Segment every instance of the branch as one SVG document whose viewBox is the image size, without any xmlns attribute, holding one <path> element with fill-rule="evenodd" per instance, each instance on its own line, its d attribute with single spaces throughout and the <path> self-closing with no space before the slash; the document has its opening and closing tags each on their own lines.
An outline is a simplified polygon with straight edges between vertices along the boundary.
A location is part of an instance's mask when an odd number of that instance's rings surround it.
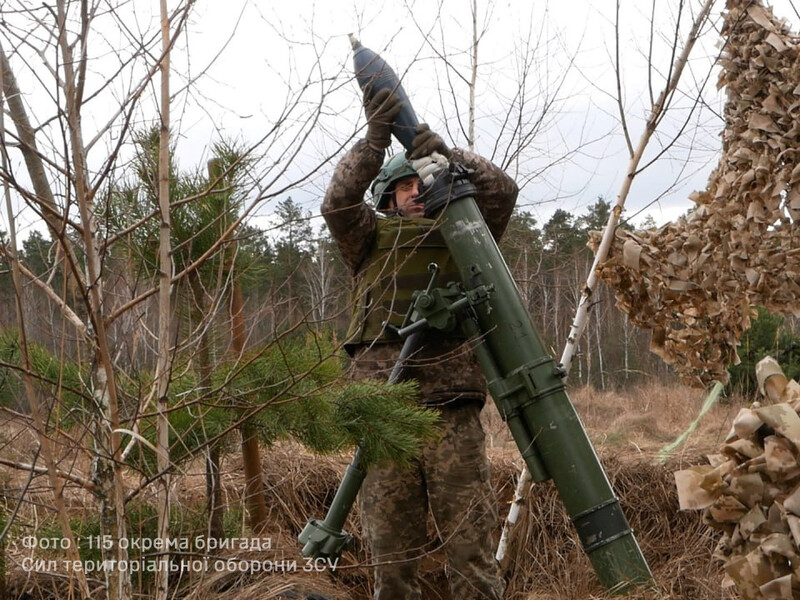
<svg viewBox="0 0 800 600">
<path fill-rule="evenodd" d="M 68 305 L 65 300 L 58 295 L 52 287 L 38 277 L 20 262 L 18 262 L 15 255 L 11 253 L 5 245 L 0 246 L 0 254 L 11 262 L 17 262 L 21 273 L 26 276 L 29 280 L 43 291 L 48 297 L 52 301 L 61 309 L 67 319 L 78 331 L 82 337 L 88 339 L 88 333 L 85 325 L 74 311 Z"/>
<path fill-rule="evenodd" d="M 619 53 L 620 47 L 620 24 L 619 17 L 620 1 L 617 0 L 615 4 L 615 70 L 617 90 L 617 103 L 620 115 L 620 120 L 623 130 L 625 140 L 629 153 L 630 158 L 634 156 L 634 151 L 631 140 L 624 109 L 622 95 L 621 70 Z"/>
<path fill-rule="evenodd" d="M 20 140 L 20 148 L 35 192 L 40 202 L 53 211 L 43 211 L 43 216 L 51 232 L 53 239 L 63 239 L 64 248 L 69 257 L 73 273 L 81 285 L 85 284 L 80 269 L 74 267 L 80 264 L 68 239 L 62 235 L 62 223 L 53 215 L 60 214 L 47 178 L 43 163 L 37 147 L 35 135 L 22 100 L 22 95 L 19 88 L 3 47 L 0 42 L 0 72 L 2 72 L 2 86 L 10 117 L 14 123 Z"/>
<path fill-rule="evenodd" d="M 56 476 L 76 484 L 94 494 L 99 492 L 97 486 L 89 480 L 73 474 L 56 468 L 55 471 Z M 0 457 L 0 464 L 9 467 L 42 475 L 50 474 L 49 468 L 39 467 L 31 464 L 13 461 Z"/>
</svg>

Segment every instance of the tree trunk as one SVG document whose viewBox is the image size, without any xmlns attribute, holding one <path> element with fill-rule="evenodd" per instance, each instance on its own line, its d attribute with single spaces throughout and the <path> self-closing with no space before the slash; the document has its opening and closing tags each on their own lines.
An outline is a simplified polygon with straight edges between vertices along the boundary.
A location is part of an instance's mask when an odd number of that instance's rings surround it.
<svg viewBox="0 0 800 600">
<path fill-rule="evenodd" d="M 127 537 L 122 464 L 120 457 L 120 424 L 114 368 L 104 309 L 104 285 L 97 224 L 94 214 L 81 126 L 81 113 L 85 72 L 87 67 L 85 53 L 78 62 L 73 57 L 73 49 L 66 39 L 67 29 L 65 0 L 60 0 L 56 3 L 59 34 L 58 42 L 63 61 L 64 93 L 76 201 L 80 218 L 82 239 L 86 255 L 88 311 L 94 337 L 94 364 L 91 375 L 94 401 L 93 429 L 95 446 L 95 459 L 93 463 L 93 479 L 97 486 L 96 493 L 100 501 L 100 520 L 103 534 L 110 538 L 111 547 L 104 550 L 104 559 L 115 560 L 117 564 L 128 563 L 127 546 L 119 542 Z M 132 594 L 130 572 L 119 569 L 106 569 L 105 574 L 108 600 L 129 600 Z"/>
<path fill-rule="evenodd" d="M 161 0 L 161 38 L 163 55 L 161 59 L 161 115 L 158 163 L 158 199 L 161 219 L 159 235 L 159 303 L 158 354 L 156 373 L 157 399 L 157 466 L 160 476 L 157 484 L 157 536 L 163 545 L 158 562 L 159 568 L 156 574 L 155 600 L 167 600 L 168 595 L 170 554 L 168 545 L 170 508 L 170 464 L 168 411 L 171 364 L 171 282 L 173 274 L 171 250 L 170 178 L 169 128 L 170 122 L 169 72 L 170 66 L 169 43 L 169 20 L 165 0 Z"/>
<path fill-rule="evenodd" d="M 605 370 L 602 342 L 601 321 L 600 316 L 598 313 L 598 308 L 596 305 L 595 310 L 595 327 L 598 362 L 598 367 L 600 379 L 600 389 L 605 391 L 606 387 L 604 368 Z"/>
<path fill-rule="evenodd" d="M 211 323 L 204 327 L 202 323 L 207 311 L 206 295 L 197 271 L 193 271 L 189 276 L 190 286 L 194 313 L 196 317 L 195 326 L 201 330 L 197 351 L 197 358 L 199 378 L 199 387 L 202 393 L 207 393 L 211 386 L 212 366 L 211 362 L 212 328 Z M 206 505 L 209 521 L 207 533 L 209 538 L 220 539 L 224 537 L 223 521 L 224 517 L 224 507 L 222 501 L 221 478 L 221 453 L 217 442 L 209 446 L 206 451 Z"/>
<path fill-rule="evenodd" d="M 251 530 L 255 534 L 262 534 L 266 529 L 267 515 L 266 502 L 261 469 L 260 451 L 256 429 L 249 423 L 245 422 L 241 427 L 243 468 L 245 477 L 245 504 L 248 511 Z M 246 331 L 243 312 L 243 297 L 240 283 L 236 276 L 231 276 L 232 288 L 229 306 L 231 326 L 231 353 L 234 361 L 240 360 L 244 351 L 246 339 Z M 213 185 L 223 177 L 222 165 L 217 159 L 208 162 L 209 177 Z M 235 267 L 234 260 L 236 249 L 235 245 L 229 250 L 226 268 L 227 273 L 232 273 Z M 290 304 L 292 296 L 290 286 Z"/>
<path fill-rule="evenodd" d="M 256 429 L 249 423 L 245 422 L 241 427 L 243 467 L 245 478 L 245 501 L 249 515 L 251 529 L 254 534 L 262 534 L 266 529 L 267 516 L 266 501 L 262 475 L 259 443 Z M 232 327 L 232 349 L 237 360 L 241 357 L 244 348 L 245 338 L 245 328 L 243 314 L 243 302 L 241 288 L 237 280 L 233 277 L 233 287 L 230 306 Z"/>
<path fill-rule="evenodd" d="M 624 314 L 623 331 L 624 332 L 623 339 L 624 349 L 623 347 L 624 355 L 624 375 L 626 382 L 629 380 L 630 370 L 630 362 L 629 358 L 630 350 L 630 326 L 627 314 Z"/>
<path fill-rule="evenodd" d="M 209 538 L 221 540 L 224 536 L 224 509 L 221 485 L 221 455 L 218 443 L 207 448 L 206 465 L 206 476 L 207 510 L 209 517 L 209 524 L 207 534 Z"/>
<path fill-rule="evenodd" d="M 66 262 L 70 264 L 70 269 L 64 269 L 64 276 L 70 289 L 70 297 L 75 298 L 81 297 L 81 293 L 77 289 L 82 276 L 78 266 L 81 262 L 76 258 L 71 239 L 63 233 L 63 218 L 57 205 L 47 176 L 42 157 L 37 145 L 34 129 L 31 124 L 23 100 L 25 96 L 21 91 L 6 56 L 4 48 L 0 45 L 0 73 L 8 111 L 14 123 L 19 141 L 19 148 L 24 158 L 27 172 L 36 193 L 35 197 L 53 240 L 58 240 L 65 254 Z"/>
<path fill-rule="evenodd" d="M 259 535 L 266 531 L 268 517 L 261 468 L 259 443 L 256 430 L 248 423 L 241 425 L 243 467 L 245 478 L 245 504 L 248 510 L 250 526 L 253 533 Z"/>
<path fill-rule="evenodd" d="M 478 50 L 479 42 L 477 30 L 477 0 L 473 0 L 471 4 L 471 11 L 473 35 L 472 42 L 471 67 L 471 74 L 469 86 L 469 99 L 468 148 L 471 152 L 475 150 L 475 90 L 477 77 L 478 61 Z"/>
</svg>

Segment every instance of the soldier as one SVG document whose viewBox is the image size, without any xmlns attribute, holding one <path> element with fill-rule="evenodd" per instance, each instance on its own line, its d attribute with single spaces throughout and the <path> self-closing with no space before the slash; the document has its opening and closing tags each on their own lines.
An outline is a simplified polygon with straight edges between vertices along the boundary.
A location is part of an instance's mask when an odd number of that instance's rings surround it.
<svg viewBox="0 0 800 600">
<path fill-rule="evenodd" d="M 501 598 L 505 586 L 493 557 L 492 531 L 498 521 L 479 415 L 485 401 L 486 385 L 474 355 L 463 337 L 429 330 L 422 347 L 406 364 L 405 377 L 418 381 L 422 403 L 439 411 L 442 437 L 427 445 L 412 469 L 402 469 L 389 465 L 371 465 L 361 491 L 362 522 L 375 565 L 374 599 L 422 598 L 417 572 L 419 558 L 428 550 L 428 508 L 432 514 L 437 536 L 447 554 L 450 585 L 454 598 Z M 400 325 L 414 290 L 426 288 L 430 275 L 426 265 L 435 261 L 441 268 L 437 286 L 460 278 L 434 220 L 423 218 L 424 196 L 419 176 L 411 161 L 437 152 L 472 169 L 470 178 L 477 191 L 475 198 L 495 239 L 499 239 L 508 224 L 519 190 L 513 180 L 489 161 L 465 150 L 451 149 L 423 123 L 418 128 L 410 155 L 396 154 L 381 165 L 385 151 L 391 144 L 390 127 L 403 102 L 389 90 L 382 90 L 364 104 L 368 125 L 365 138 L 357 142 L 336 167 L 322 205 L 322 213 L 354 279 L 353 314 L 346 347 L 353 359 L 350 374 L 352 379 L 387 379 L 403 344 L 388 325 Z M 371 185 L 376 212 L 364 200 L 364 194 Z"/>
</svg>

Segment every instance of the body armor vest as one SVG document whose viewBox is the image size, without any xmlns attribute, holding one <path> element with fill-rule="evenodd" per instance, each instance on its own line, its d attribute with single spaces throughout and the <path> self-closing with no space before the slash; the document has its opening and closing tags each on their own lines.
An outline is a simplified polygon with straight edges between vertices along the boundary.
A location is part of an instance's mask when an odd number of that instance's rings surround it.
<svg viewBox="0 0 800 600">
<path fill-rule="evenodd" d="M 413 291 L 425 289 L 430 281 L 429 263 L 434 262 L 440 267 L 436 285 L 440 288 L 453 281 L 460 281 L 460 275 L 434 220 L 422 218 L 378 218 L 376 238 L 365 265 L 357 274 L 351 300 L 353 310 L 345 348 L 351 356 L 357 347 L 365 344 L 397 342 L 402 340 L 386 324 L 400 327 L 411 304 Z"/>
</svg>

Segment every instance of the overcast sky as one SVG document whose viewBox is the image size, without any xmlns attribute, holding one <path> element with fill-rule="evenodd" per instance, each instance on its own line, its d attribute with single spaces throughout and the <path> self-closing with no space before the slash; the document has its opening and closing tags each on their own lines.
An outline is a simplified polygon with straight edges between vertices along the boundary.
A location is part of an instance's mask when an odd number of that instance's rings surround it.
<svg viewBox="0 0 800 600">
<path fill-rule="evenodd" d="M 399 72 L 418 115 L 454 145 L 465 145 L 472 18 L 467 0 L 428 1 L 270 2 L 251 0 L 197 0 L 185 34 L 173 54 L 173 123 L 180 166 L 190 168 L 204 164 L 208 145 L 223 135 L 253 145 L 267 135 L 259 175 L 261 191 L 275 196 L 258 206 L 259 215 L 270 214 L 276 201 L 289 195 L 315 212 L 335 160 L 363 131 L 360 91 L 351 77 L 351 52 L 346 34 L 353 32 L 365 45 L 377 51 Z M 481 31 L 476 86 L 476 151 L 499 162 L 531 132 L 536 133 L 508 170 L 523 187 L 519 203 L 543 224 L 557 207 L 579 214 L 599 196 L 614 200 L 629 163 L 616 102 L 614 0 L 575 0 L 546 3 L 527 0 L 478 0 L 478 27 Z M 687 195 L 704 186 L 718 156 L 722 101 L 711 66 L 717 50 L 722 0 L 717 1 L 718 9 L 693 54 L 674 107 L 645 158 L 645 163 L 669 145 L 664 155 L 635 181 L 625 213 L 636 223 L 649 214 L 659 223 L 674 219 L 691 206 Z M 631 138 L 636 145 L 649 111 L 651 93 L 659 94 L 669 69 L 679 1 L 658 0 L 652 45 L 649 2 L 621 0 L 619 36 L 622 98 Z M 124 23 L 133 30 L 158 31 L 158 2 L 136 1 Z M 109 46 L 126 43 L 113 21 L 98 19 L 98 36 Z M 679 51 L 701 2 L 689 1 L 679 24 Z M 83 118 L 87 130 L 102 122 L 109 103 L 97 101 Z M 796 24 L 797 17 L 789 0 L 775 2 L 775 13 Z M 151 98 L 135 117 L 143 124 L 155 120 L 157 106 Z M 16 66 L 22 85 L 36 89 L 36 74 Z M 106 58 L 98 58 L 94 66 L 98 82 L 103 79 Z M 294 189 L 282 190 L 300 177 L 304 181 Z M 35 92 L 28 102 L 34 105 L 44 94 Z M 688 123 L 675 144 L 674 133 Z"/>
<path fill-rule="evenodd" d="M 469 1 L 446 1 L 440 12 L 434 2 L 354 2 L 350 4 L 298 0 L 266 8 L 265 3 L 231 2 L 199 2 L 188 40 L 195 66 L 208 62 L 204 52 L 218 47 L 211 43 L 198 53 L 198 40 L 218 39 L 220 31 L 236 33 L 210 72 L 231 100 L 221 101 L 213 120 L 229 133 L 240 131 L 252 140 L 260 126 L 282 107 L 291 67 L 301 74 L 319 59 L 322 74 L 337 78 L 344 84 L 325 99 L 331 110 L 304 156 L 311 161 L 330 153 L 351 134 L 356 121 L 363 124 L 356 83 L 346 81 L 351 71 L 347 33 L 354 32 L 365 45 L 379 52 L 401 75 L 420 119 L 427 121 L 455 145 L 466 144 L 457 116 L 466 119 L 468 88 L 458 75 L 469 76 L 467 49 L 473 36 Z M 616 102 L 614 0 L 555 2 L 478 1 L 478 26 L 483 32 L 478 54 L 476 151 L 500 161 L 504 148 L 516 144 L 499 126 L 514 104 L 523 60 L 531 65 L 524 114 L 529 130 L 540 117 L 543 122 L 513 173 L 524 186 L 519 203 L 543 222 L 559 207 L 579 214 L 599 196 L 614 200 L 626 170 L 628 160 Z M 628 202 L 628 215 L 637 223 L 647 213 L 660 223 L 673 219 L 690 207 L 689 192 L 703 187 L 719 153 L 722 100 L 716 89 L 716 72 L 708 73 L 718 47 L 719 9 L 694 53 L 671 116 L 665 122 L 659 139 L 652 142 L 646 159 L 661 151 L 687 119 L 690 125 L 665 155 L 637 179 Z M 620 57 L 625 112 L 634 145 L 638 142 L 650 104 L 649 82 L 657 96 L 669 68 L 678 1 L 657 1 L 654 41 L 650 49 L 650 3 L 623 1 L 621 9 Z M 317 201 L 326 180 L 324 175 L 292 195 L 310 206 Z M 203 140 L 211 125 L 202 117 L 182 122 L 188 140 Z M 680 21 L 680 46 L 701 3 L 689 2 Z M 788 1 L 776 2 L 776 13 L 795 23 L 796 14 Z M 441 55 L 445 53 L 457 69 L 448 71 Z M 700 89 L 704 102 L 694 107 Z M 648 71 L 648 54 L 652 55 L 653 69 Z M 449 89 L 452 81 L 458 108 Z M 551 103 L 543 117 L 543 103 Z M 525 44 L 533 48 L 525 57 Z"/>
</svg>

